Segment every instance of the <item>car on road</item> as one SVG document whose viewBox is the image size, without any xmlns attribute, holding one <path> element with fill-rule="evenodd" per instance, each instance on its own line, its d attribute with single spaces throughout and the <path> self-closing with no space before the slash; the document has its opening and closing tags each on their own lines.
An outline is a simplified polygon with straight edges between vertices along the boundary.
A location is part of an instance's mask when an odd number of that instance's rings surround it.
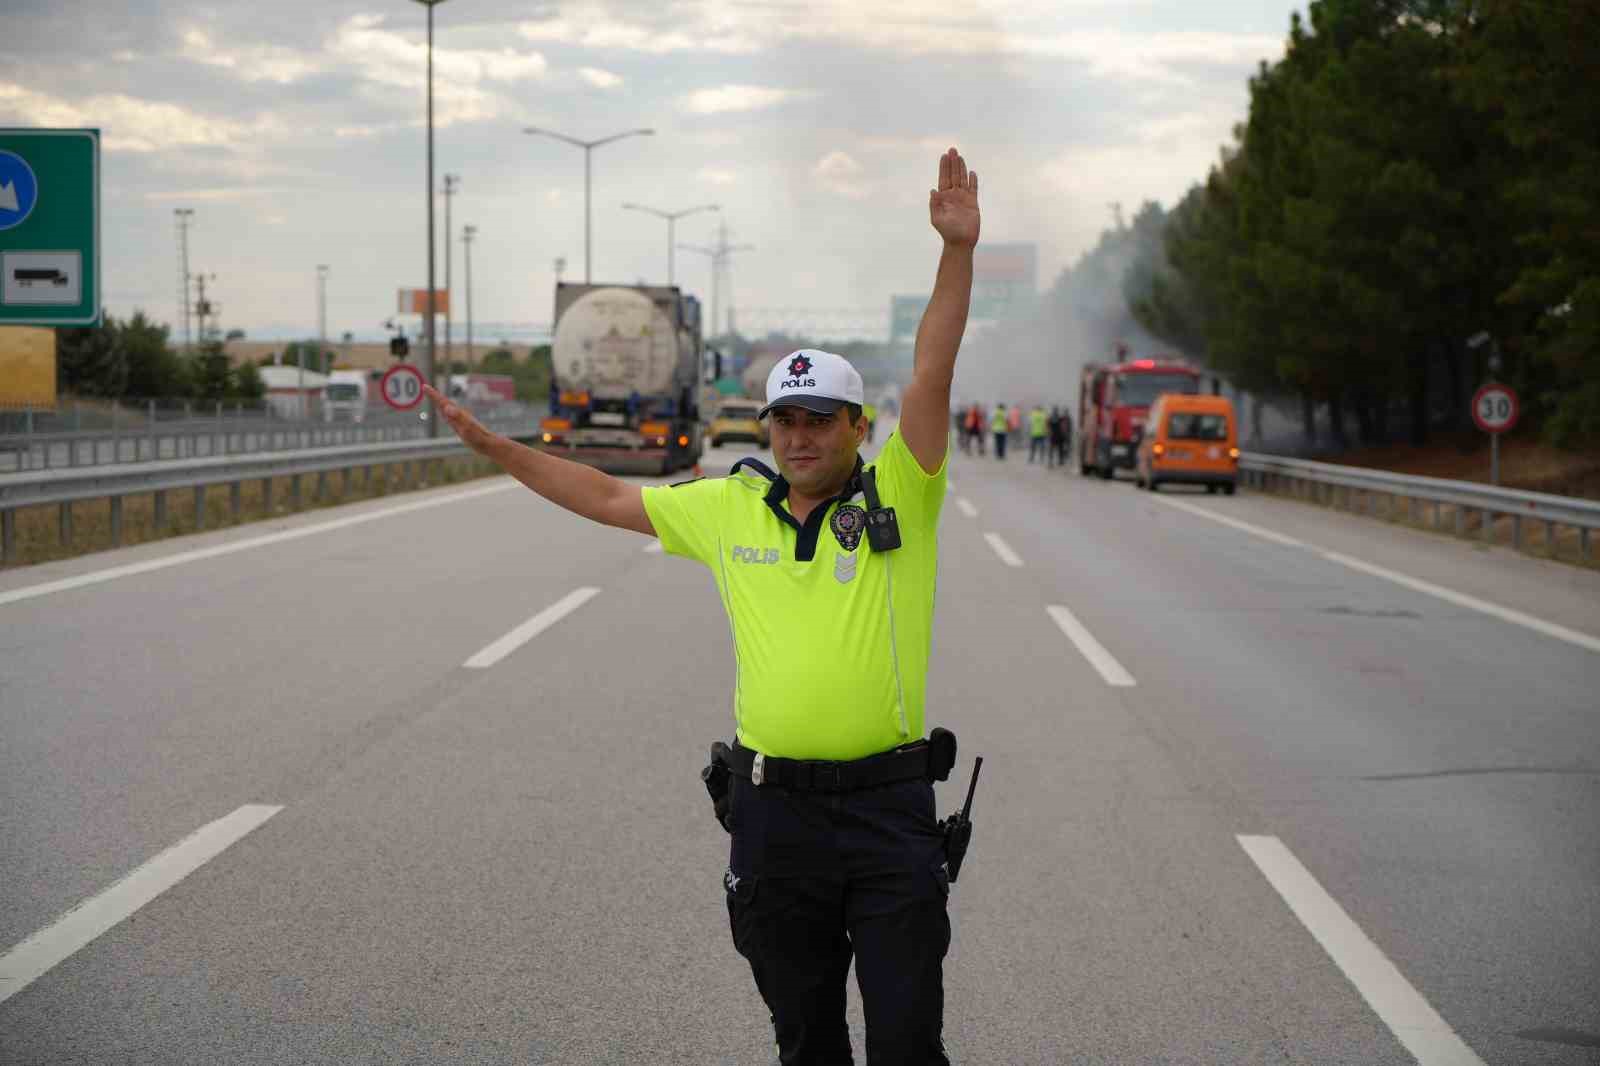
<svg viewBox="0 0 1600 1066">
<path fill-rule="evenodd" d="M 760 408 L 756 402 L 736 399 L 727 399 L 722 401 L 710 425 L 707 435 L 713 447 L 720 447 L 723 442 L 739 441 L 756 444 L 763 448 L 771 447 L 768 426 L 757 418 Z"/>
<path fill-rule="evenodd" d="M 1157 398 L 1150 410 L 1136 456 L 1136 485 L 1156 492 L 1161 484 L 1203 484 L 1209 492 L 1235 493 L 1238 477 L 1237 417 L 1231 399 L 1219 396 L 1168 393 Z"/>
</svg>

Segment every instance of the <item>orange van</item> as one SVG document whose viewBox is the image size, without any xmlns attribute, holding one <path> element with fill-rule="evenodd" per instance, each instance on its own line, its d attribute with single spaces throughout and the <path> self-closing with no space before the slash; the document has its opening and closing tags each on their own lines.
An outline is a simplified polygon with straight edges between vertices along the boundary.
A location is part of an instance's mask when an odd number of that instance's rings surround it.
<svg viewBox="0 0 1600 1066">
<path fill-rule="evenodd" d="M 1155 492 L 1161 484 L 1203 484 L 1212 494 L 1219 489 L 1230 495 L 1236 491 L 1238 475 L 1237 417 L 1231 400 L 1223 396 L 1168 394 L 1159 396 L 1149 411 L 1136 458 L 1136 484 Z"/>
</svg>

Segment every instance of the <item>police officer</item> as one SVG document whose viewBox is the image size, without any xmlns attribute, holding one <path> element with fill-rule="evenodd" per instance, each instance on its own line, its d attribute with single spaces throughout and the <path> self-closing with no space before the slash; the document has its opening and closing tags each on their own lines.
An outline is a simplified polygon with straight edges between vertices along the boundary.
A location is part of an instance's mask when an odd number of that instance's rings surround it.
<svg viewBox="0 0 1600 1066">
<path fill-rule="evenodd" d="M 954 147 L 940 158 L 937 188 L 929 192 L 930 221 L 943 242 L 934 289 L 918 331 L 912 380 L 905 390 L 899 425 L 870 467 L 857 454 L 868 432 L 861 377 L 843 357 L 815 350 L 798 350 L 772 368 L 761 418 L 769 418 L 777 473 L 746 459 L 729 476 L 645 489 L 489 433 L 459 406 L 443 401 L 440 411 L 467 444 L 555 503 L 593 520 L 659 537 L 665 551 L 697 560 L 711 569 L 731 624 L 736 664 L 735 743 L 716 746 L 732 787 L 722 820 L 733 836 L 723 884 L 735 947 L 748 962 L 771 1016 L 782 1063 L 833 1066 L 852 1062 L 845 1012 L 847 974 L 853 959 L 864 1006 L 868 1066 L 948 1064 L 942 1045 L 943 960 L 949 946 L 948 872 L 931 781 L 940 775 L 923 720 L 937 558 L 937 523 L 945 492 L 950 392 L 956 357 L 967 319 L 979 222 L 977 178 Z"/>
</svg>

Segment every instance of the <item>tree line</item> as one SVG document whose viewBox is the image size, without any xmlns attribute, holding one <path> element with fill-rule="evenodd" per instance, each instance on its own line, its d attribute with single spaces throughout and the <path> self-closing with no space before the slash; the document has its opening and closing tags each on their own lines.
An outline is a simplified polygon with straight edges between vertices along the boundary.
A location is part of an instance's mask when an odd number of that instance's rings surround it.
<svg viewBox="0 0 1600 1066">
<path fill-rule="evenodd" d="M 1333 443 L 1346 441 L 1351 419 L 1362 441 L 1380 442 L 1403 433 L 1421 444 L 1432 428 L 1464 426 L 1473 389 L 1488 378 L 1493 355 L 1548 441 L 1570 447 L 1600 440 L 1600 26 L 1593 0 L 1314 0 L 1305 19 L 1293 15 L 1286 54 L 1251 77 L 1249 114 L 1208 174 L 1170 211 L 1146 204 L 1123 237 L 1140 250 L 1124 277 L 1124 297 L 1135 318 L 1149 333 L 1253 393 L 1296 396 L 1308 439 L 1317 440 L 1319 417 Z"/>
<path fill-rule="evenodd" d="M 149 319 L 142 311 L 120 320 L 107 311 L 98 325 L 57 329 L 58 392 L 86 398 L 188 399 L 210 401 L 259 401 L 266 389 L 255 364 L 232 366 L 224 348 L 225 339 L 210 337 L 197 344 L 190 355 L 172 348 L 169 326 Z"/>
</svg>

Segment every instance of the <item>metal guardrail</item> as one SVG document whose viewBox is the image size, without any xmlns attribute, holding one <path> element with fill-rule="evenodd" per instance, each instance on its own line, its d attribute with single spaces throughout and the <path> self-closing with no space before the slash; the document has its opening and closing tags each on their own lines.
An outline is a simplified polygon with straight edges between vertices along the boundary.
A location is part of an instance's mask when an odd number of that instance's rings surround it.
<svg viewBox="0 0 1600 1066">
<path fill-rule="evenodd" d="M 341 497 L 350 487 L 350 471 L 366 469 L 366 485 L 370 485 L 374 468 L 402 467 L 401 483 L 408 487 L 415 480 L 418 463 L 467 455 L 468 451 L 453 434 L 439 438 L 312 449 L 209 457 L 191 460 L 132 463 L 0 475 L 0 563 L 13 563 L 16 551 L 15 512 L 18 508 L 58 505 L 61 544 L 72 542 L 72 504 L 86 500 L 110 499 L 112 545 L 121 543 L 123 496 L 153 494 L 157 529 L 165 528 L 169 491 L 192 490 L 196 529 L 204 528 L 206 488 L 229 484 L 232 515 L 237 521 L 242 482 L 260 480 L 266 505 L 270 511 L 273 478 L 291 478 L 289 498 L 295 510 L 301 505 L 301 477 L 317 475 L 313 499 L 320 500 L 328 493 L 328 473 L 343 472 L 337 491 Z"/>
<path fill-rule="evenodd" d="M 428 426 L 413 414 L 376 410 L 366 412 L 362 422 L 283 418 L 268 408 L 231 405 L 160 407 L 152 400 L 141 407 L 111 406 L 109 421 L 100 411 L 87 412 L 77 403 L 65 413 L 47 415 L 39 411 L 6 412 L 0 420 L 0 474 L 165 459 L 176 460 L 267 451 L 288 451 L 342 445 L 425 438 Z M 537 422 L 538 415 L 520 403 L 475 409 L 474 414 L 486 425 L 502 433 Z"/>
<path fill-rule="evenodd" d="M 1479 534 L 1484 540 L 1494 542 L 1497 519 L 1509 519 L 1511 546 L 1522 549 L 1525 537 L 1524 522 L 1539 522 L 1545 525 L 1545 544 L 1555 546 L 1557 526 L 1577 529 L 1581 558 L 1590 560 L 1595 531 L 1600 529 L 1600 502 L 1573 497 L 1508 489 L 1471 482 L 1410 475 L 1246 452 L 1240 457 L 1241 478 L 1250 486 L 1378 515 L 1381 501 L 1386 500 L 1387 517 L 1397 518 L 1404 499 L 1408 520 L 1420 524 L 1428 521 L 1422 512 L 1431 507 L 1431 527 L 1443 528 L 1442 512 L 1448 506 L 1453 512 L 1454 532 L 1462 537 L 1468 534 L 1473 513 L 1479 516 Z"/>
</svg>

